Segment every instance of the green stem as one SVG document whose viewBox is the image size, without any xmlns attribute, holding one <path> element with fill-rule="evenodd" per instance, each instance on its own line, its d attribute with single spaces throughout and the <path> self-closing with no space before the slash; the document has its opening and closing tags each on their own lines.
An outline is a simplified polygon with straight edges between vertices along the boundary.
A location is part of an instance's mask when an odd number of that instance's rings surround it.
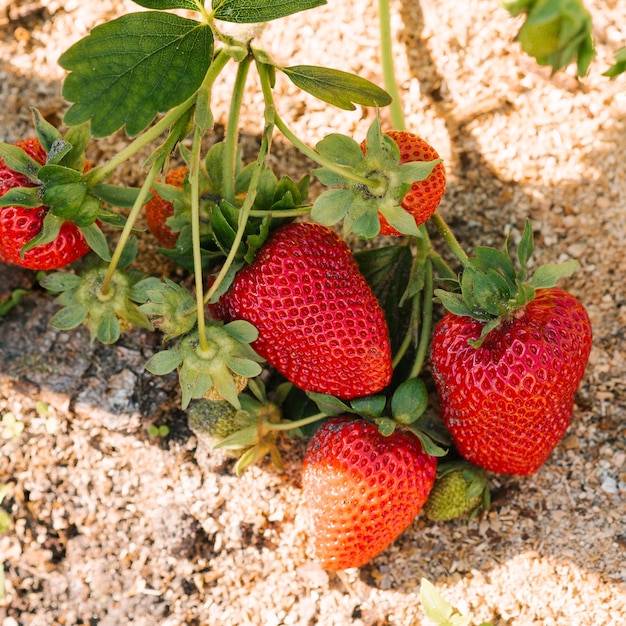
<svg viewBox="0 0 626 626">
<path fill-rule="evenodd" d="M 153 164 L 149 171 L 130 212 L 119 238 L 101 288 L 102 294 L 107 294 L 114 273 L 116 269 L 124 249 L 130 237 L 135 222 L 149 194 L 153 183 L 162 165 L 162 160 L 157 160 Z"/>
<path fill-rule="evenodd" d="M 441 255 L 432 248 L 429 254 L 431 260 L 433 264 L 433 268 L 437 271 L 439 278 L 444 279 L 457 280 L 458 276 Z"/>
<path fill-rule="evenodd" d="M 250 211 L 250 217 L 262 217 L 260 218 L 269 217 L 284 218 L 299 217 L 307 215 L 310 213 L 312 207 L 308 204 L 307 206 L 297 207 L 292 209 L 262 210 L 254 210 Z"/>
<path fill-rule="evenodd" d="M 228 254 L 215 280 L 208 291 L 204 299 L 208 303 L 221 284 L 235 259 L 244 235 L 247 222 L 256 197 L 257 189 L 264 166 L 264 161 L 269 150 L 273 128 L 273 124 L 268 123 L 264 130 L 261 146 L 257 157 L 244 202 L 240 210 L 238 218 L 238 228 L 234 239 Z"/>
<path fill-rule="evenodd" d="M 249 67 L 250 67 L 251 58 L 248 54 L 239 64 L 233 88 L 231 102 L 225 135 L 223 179 L 224 198 L 233 205 L 235 205 L 235 183 L 239 129 L 239 123 L 242 104 Z"/>
<path fill-rule="evenodd" d="M 419 292 L 413 296 L 408 329 L 400 346 L 393 359 L 392 364 L 393 369 L 395 369 L 404 357 L 414 338 L 419 327 L 420 319 L 420 294 Z"/>
<path fill-rule="evenodd" d="M 272 430 L 281 431 L 295 429 L 316 422 L 329 416 L 323 413 L 319 413 L 296 421 L 275 423 L 267 422 L 264 425 L 267 430 Z"/>
<path fill-rule="evenodd" d="M 455 256 L 461 263 L 466 268 L 470 263 L 469 257 L 467 255 L 460 245 L 454 234 L 447 224 L 440 215 L 438 211 L 436 211 L 431 218 L 436 226 L 439 233 Z"/>
<path fill-rule="evenodd" d="M 384 84 L 386 89 L 393 99 L 390 106 L 391 121 L 396 130 L 405 130 L 405 121 L 402 106 L 402 101 L 398 90 L 393 59 L 391 32 L 390 3 L 389 0 L 379 0 L 380 49 Z"/>
<path fill-rule="evenodd" d="M 413 366 L 408 379 L 418 377 L 423 366 L 428 350 L 432 326 L 433 296 L 433 274 L 432 263 L 428 257 L 424 264 L 425 275 L 424 278 L 424 286 L 422 298 L 423 308 L 421 318 L 421 328 L 417 351 Z"/>
<path fill-rule="evenodd" d="M 206 329 L 204 309 L 204 292 L 200 238 L 199 181 L 201 140 L 203 135 L 202 129 L 195 127 L 190 157 L 188 176 L 190 184 L 191 200 L 191 215 L 192 247 L 195 285 L 197 320 L 200 350 L 206 354 L 209 350 L 209 346 L 206 335 Z"/>
</svg>

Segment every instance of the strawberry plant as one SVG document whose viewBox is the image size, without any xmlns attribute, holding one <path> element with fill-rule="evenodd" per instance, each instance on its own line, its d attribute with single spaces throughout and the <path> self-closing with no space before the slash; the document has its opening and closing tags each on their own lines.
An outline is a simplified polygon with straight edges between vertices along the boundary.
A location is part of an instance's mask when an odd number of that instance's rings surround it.
<svg viewBox="0 0 626 626">
<path fill-rule="evenodd" d="M 303 488 L 318 560 L 331 571 L 362 565 L 381 552 L 409 526 L 424 505 L 431 521 L 449 520 L 488 505 L 488 471 L 519 474 L 537 472 L 567 430 L 591 347 L 591 327 L 582 303 L 555 285 L 575 270 L 576 262 L 539 267 L 530 278 L 526 269 L 533 253 L 532 230 L 527 222 L 514 260 L 507 249 L 477 247 L 468 254 L 437 209 L 446 189 L 446 168 L 435 147 L 405 126 L 391 58 L 389 2 L 380 1 L 381 54 L 386 88 L 337 68 L 279 64 L 263 49 L 257 25 L 325 4 L 325 0 L 220 0 L 135 0 L 143 9 L 100 25 L 66 51 L 58 62 L 67 72 L 62 92 L 68 103 L 64 134 L 33 112 L 34 138 L 0 146 L 0 262 L 49 271 L 40 282 L 61 305 L 50 324 L 66 331 L 86 324 L 92 340 L 111 345 L 133 327 L 160 333 L 163 347 L 144 364 L 153 375 L 178 374 L 182 406 L 197 437 L 232 453 L 237 473 L 268 455 L 281 468 L 280 434 L 311 437 L 303 464 Z M 579 74 L 585 74 L 593 55 L 589 17 L 579 0 L 528 0 L 504 3 L 513 16 L 525 15 L 518 37 L 521 47 L 555 72 L 576 59 Z M 385 129 L 377 113 L 364 138 L 331 133 L 311 148 L 291 130 L 274 95 L 277 73 L 330 107 L 388 109 L 393 128 Z M 263 97 L 262 130 L 258 153 L 245 164 L 240 153 L 239 122 L 246 86 L 254 73 Z M 136 265 L 138 219 L 142 212 L 162 254 L 179 264 L 187 280 L 147 275 Z M 300 180 L 278 175 L 269 167 L 273 139 L 278 132 L 316 166 Z M 213 127 L 212 91 L 223 72 L 234 77 L 224 140 L 202 148 Z M 87 163 L 84 154 L 89 142 L 124 130 L 127 146 L 105 163 Z M 111 183 L 114 172 L 149 146 L 142 186 L 133 188 Z M 434 229 L 457 263 L 452 266 L 430 238 Z M 327 188 L 310 202 L 309 185 L 312 176 Z M 606 76 L 615 76 L 625 69 L 622 50 Z M 435 307 L 447 310 L 435 327 Z M 430 379 L 437 392 L 436 402 L 427 389 Z M 6 311 L 25 294 L 15 293 Z M 166 424 L 150 433 L 165 436 Z"/>
</svg>

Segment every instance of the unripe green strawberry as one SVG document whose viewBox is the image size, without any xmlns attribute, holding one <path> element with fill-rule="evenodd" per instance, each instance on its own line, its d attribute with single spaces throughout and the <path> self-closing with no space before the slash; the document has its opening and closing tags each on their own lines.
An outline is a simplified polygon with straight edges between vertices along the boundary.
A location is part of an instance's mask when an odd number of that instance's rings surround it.
<svg viewBox="0 0 626 626">
<path fill-rule="evenodd" d="M 427 518 L 433 521 L 448 521 L 478 510 L 481 505 L 487 507 L 489 494 L 487 481 L 485 473 L 482 469 L 474 467 L 468 464 L 455 464 L 448 470 L 438 471 L 438 476 L 423 509 Z"/>
<path fill-rule="evenodd" d="M 212 448 L 241 428 L 243 424 L 237 416 L 238 410 L 225 400 L 216 401 L 201 399 L 190 402 L 187 412 L 187 416 L 189 428 L 193 431 L 197 438 Z M 224 450 L 229 456 L 236 457 L 241 456 L 242 450 Z"/>
</svg>

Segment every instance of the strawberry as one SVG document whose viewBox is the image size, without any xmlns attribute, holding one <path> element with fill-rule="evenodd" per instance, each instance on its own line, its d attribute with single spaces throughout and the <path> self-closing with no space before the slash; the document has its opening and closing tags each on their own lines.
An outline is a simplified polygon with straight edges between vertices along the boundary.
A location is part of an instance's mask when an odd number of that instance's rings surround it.
<svg viewBox="0 0 626 626">
<path fill-rule="evenodd" d="M 445 168 L 440 161 L 426 178 L 412 183 L 411 187 L 402 200 L 402 207 L 415 218 L 415 222 L 418 227 L 428 220 L 438 207 L 445 192 L 446 184 Z M 397 145 L 400 151 L 400 163 L 419 162 L 437 160 L 439 156 L 435 149 L 418 135 L 405 131 L 388 131 L 384 134 L 389 136 Z M 379 214 L 381 235 L 400 236 L 402 233 L 389 224 L 383 215 Z M 367 142 L 363 141 L 360 146 L 365 154 Z"/>
<path fill-rule="evenodd" d="M 173 203 L 164 199 L 154 190 L 151 190 L 152 198 L 145 204 L 145 212 L 147 224 L 149 229 L 162 246 L 170 249 L 174 248 L 178 237 L 178 233 L 173 231 L 167 223 L 167 220 L 174 215 L 174 210 Z M 188 166 L 184 165 L 171 170 L 167 173 L 165 179 L 166 184 L 182 189 L 186 175 L 188 170 Z"/>
<path fill-rule="evenodd" d="M 392 372 L 391 354 L 388 329 L 382 309 L 358 268 L 347 244 L 332 230 L 315 223 L 289 223 L 276 230 L 259 250 L 253 262 L 238 272 L 228 290 L 210 310 L 217 319 L 228 321 L 245 319 L 258 329 L 258 339 L 251 344 L 256 351 L 289 380 L 303 390 L 333 395 L 345 399 L 368 395 L 379 391 L 389 384 Z"/>
<path fill-rule="evenodd" d="M 0 208 L 0 261 L 35 270 L 48 270 L 62 268 L 79 259 L 89 251 L 89 247 L 79 228 L 67 220 L 62 223 L 58 234 L 54 240 L 27 250 L 22 257 L 21 252 L 23 247 L 39 234 L 43 227 L 44 219 L 48 213 L 48 208 L 44 205 L 34 208 L 27 208 L 19 206 L 8 206 Z M 0 197 L 13 188 L 19 187 L 28 188 L 37 186 L 26 175 L 10 170 L 0 157 Z M 38 139 L 30 138 L 12 144 L 24 150 L 29 156 L 42 165 L 46 162 L 47 155 Z"/>
<path fill-rule="evenodd" d="M 436 480 L 423 509 L 427 518 L 432 521 L 446 521 L 455 519 L 470 512 L 470 517 L 482 507 L 487 508 L 490 498 L 487 480 L 484 470 L 462 461 L 441 464 L 438 468 Z"/>
<path fill-rule="evenodd" d="M 425 453 L 417 437 L 411 433 L 396 430 L 389 436 L 383 436 L 376 426 L 359 418 L 341 416 L 330 419 L 317 429 L 308 445 L 303 463 L 302 486 L 304 498 L 311 525 L 316 558 L 324 569 L 335 571 L 362 566 L 389 546 L 414 520 L 426 500 L 435 480 L 436 458 Z"/>
<path fill-rule="evenodd" d="M 591 348 L 592 335 L 590 321 L 582 304 L 572 295 L 554 287 L 536 290 L 533 299 L 504 319 L 484 336 L 480 345 L 471 345 L 480 337 L 485 325 L 482 321 L 448 311 L 435 329 L 431 346 L 431 366 L 439 397 L 441 417 L 448 428 L 461 455 L 476 465 L 495 472 L 524 475 L 533 473 L 540 467 L 563 436 L 572 418 L 574 395 L 584 372 Z"/>
</svg>

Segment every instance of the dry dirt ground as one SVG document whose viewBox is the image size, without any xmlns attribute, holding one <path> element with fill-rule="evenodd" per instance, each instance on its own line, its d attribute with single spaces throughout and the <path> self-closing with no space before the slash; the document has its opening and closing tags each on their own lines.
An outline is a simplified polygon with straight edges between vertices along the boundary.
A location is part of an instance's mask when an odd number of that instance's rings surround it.
<svg viewBox="0 0 626 626">
<path fill-rule="evenodd" d="M 570 70 L 553 77 L 520 52 L 513 38 L 519 25 L 493 0 L 396 1 L 393 5 L 394 51 L 408 125 L 435 145 L 446 161 L 449 185 L 441 210 L 466 249 L 477 244 L 500 244 L 507 232 L 517 239 L 527 216 L 535 226 L 537 263 L 579 258 L 580 270 L 562 285 L 586 303 L 594 328 L 594 345 L 569 432 L 542 469 L 529 478 L 491 476 L 495 502 L 489 512 L 471 522 L 429 523 L 420 517 L 385 553 L 341 578 L 321 571 L 310 559 L 301 508 L 300 471 L 304 443 L 284 440 L 285 472 L 261 464 L 236 479 L 230 467 L 198 445 L 180 410 L 176 380 L 152 378 L 142 366 L 159 344 L 148 332 L 134 331 L 113 347 L 90 345 L 85 332 L 64 333 L 49 328 L 48 321 L 58 305 L 37 289 L 0 322 L 0 416 L 14 416 L 25 428 L 13 438 L 6 428 L 0 441 L 0 485 L 10 486 L 1 507 L 10 516 L 10 529 L 0 536 L 0 625 L 164 625 L 418 625 L 426 622 L 419 604 L 419 580 L 424 575 L 462 612 L 498 625 L 616 626 L 626 623 L 626 294 L 623 281 L 626 238 L 626 76 L 611 82 L 600 75 L 626 40 L 626 4 L 621 0 L 590 0 L 598 54 L 587 78 L 577 81 Z M 59 93 L 63 74 L 56 62 L 60 53 L 99 22 L 137 7 L 129 1 L 0 0 L 0 140 L 13 141 L 32 133 L 28 107 L 36 106 L 58 126 L 66 106 Z M 261 37 L 266 47 L 280 62 L 322 64 L 355 72 L 381 84 L 375 0 L 330 0 L 329 5 L 270 25 Z M 312 146 L 330 131 L 363 137 L 373 112 L 360 109 L 351 113 L 333 110 L 279 81 L 277 106 L 292 129 Z M 253 87 L 247 94 L 242 124 L 249 157 L 261 127 L 259 94 Z M 280 171 L 300 175 L 308 165 L 277 136 L 272 164 Z M 0 294 L 35 283 L 32 273 L 0 266 Z M 90 159 L 96 163 L 125 145 L 122 134 L 90 145 Z M 226 79 L 214 94 L 216 120 L 224 122 L 228 92 Z M 142 176 L 140 158 L 117 174 L 132 185 Z M 146 434 L 149 424 L 168 424 L 171 434 L 162 440 Z M 141 256 L 144 264 L 156 258 L 149 240 Z"/>
</svg>

